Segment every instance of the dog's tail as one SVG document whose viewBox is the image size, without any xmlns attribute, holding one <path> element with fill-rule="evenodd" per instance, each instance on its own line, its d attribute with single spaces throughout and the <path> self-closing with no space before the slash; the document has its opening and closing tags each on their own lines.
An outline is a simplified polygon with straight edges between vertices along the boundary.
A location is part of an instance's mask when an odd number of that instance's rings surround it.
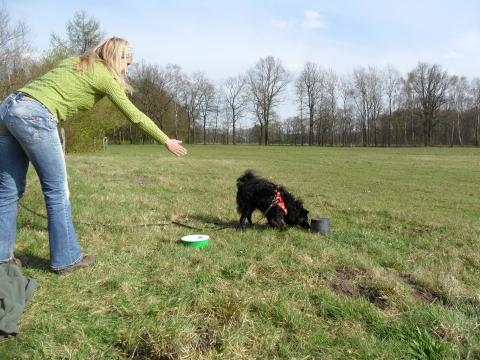
<svg viewBox="0 0 480 360">
<path fill-rule="evenodd" d="M 239 187 L 244 184 L 243 183 L 256 177 L 255 173 L 253 172 L 254 171 L 249 169 L 245 171 L 245 172 L 242 176 L 237 179 L 237 187 Z"/>
</svg>

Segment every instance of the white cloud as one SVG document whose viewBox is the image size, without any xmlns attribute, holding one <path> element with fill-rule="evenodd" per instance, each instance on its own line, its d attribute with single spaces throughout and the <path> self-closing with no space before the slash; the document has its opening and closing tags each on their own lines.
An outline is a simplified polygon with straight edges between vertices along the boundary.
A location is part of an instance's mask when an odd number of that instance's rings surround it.
<svg viewBox="0 0 480 360">
<path fill-rule="evenodd" d="M 321 28 L 327 28 L 328 24 L 318 12 L 313 10 L 306 10 L 304 13 L 304 19 L 303 23 L 304 27 L 308 29 Z"/>
</svg>

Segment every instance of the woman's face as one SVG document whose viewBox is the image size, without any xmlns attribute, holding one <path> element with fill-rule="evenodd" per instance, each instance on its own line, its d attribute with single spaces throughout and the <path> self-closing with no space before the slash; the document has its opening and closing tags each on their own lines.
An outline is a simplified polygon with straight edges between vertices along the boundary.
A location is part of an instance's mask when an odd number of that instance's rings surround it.
<svg viewBox="0 0 480 360">
<path fill-rule="evenodd" d="M 128 72 L 128 68 L 133 62 L 133 57 L 131 56 L 125 59 L 125 61 L 124 66 L 121 71 L 122 75 L 126 75 Z"/>
<path fill-rule="evenodd" d="M 133 62 L 133 52 L 130 47 L 127 47 L 123 52 L 122 60 L 124 60 L 124 66 L 122 69 L 122 75 L 126 75 L 128 72 L 128 68 Z"/>
</svg>

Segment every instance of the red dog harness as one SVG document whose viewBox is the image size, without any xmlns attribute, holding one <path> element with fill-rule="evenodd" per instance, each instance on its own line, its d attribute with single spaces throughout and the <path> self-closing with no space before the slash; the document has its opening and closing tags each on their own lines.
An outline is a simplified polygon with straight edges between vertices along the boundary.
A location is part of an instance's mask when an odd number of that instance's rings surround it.
<svg viewBox="0 0 480 360">
<path fill-rule="evenodd" d="M 276 189 L 275 192 L 274 202 L 284 213 L 286 216 L 288 213 L 288 211 L 286 207 L 285 202 L 283 198 L 279 189 Z"/>
</svg>

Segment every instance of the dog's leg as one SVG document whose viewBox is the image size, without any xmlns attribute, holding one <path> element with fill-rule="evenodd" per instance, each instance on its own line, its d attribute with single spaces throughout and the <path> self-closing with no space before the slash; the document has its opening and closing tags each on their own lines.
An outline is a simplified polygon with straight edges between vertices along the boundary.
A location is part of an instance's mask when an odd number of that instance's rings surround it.
<svg viewBox="0 0 480 360">
<path fill-rule="evenodd" d="M 239 221 L 240 225 L 240 228 L 243 228 L 241 229 L 245 228 L 245 221 L 246 217 L 243 212 L 242 214 Z"/>
<path fill-rule="evenodd" d="M 270 225 L 271 226 L 277 229 L 282 230 L 285 228 L 285 222 L 283 216 L 277 214 L 277 215 L 267 217 L 268 222 Z"/>
<path fill-rule="evenodd" d="M 249 209 L 247 212 L 246 217 L 247 215 L 247 219 L 250 225 L 253 225 L 252 219 L 252 215 L 255 209 Z"/>
</svg>

